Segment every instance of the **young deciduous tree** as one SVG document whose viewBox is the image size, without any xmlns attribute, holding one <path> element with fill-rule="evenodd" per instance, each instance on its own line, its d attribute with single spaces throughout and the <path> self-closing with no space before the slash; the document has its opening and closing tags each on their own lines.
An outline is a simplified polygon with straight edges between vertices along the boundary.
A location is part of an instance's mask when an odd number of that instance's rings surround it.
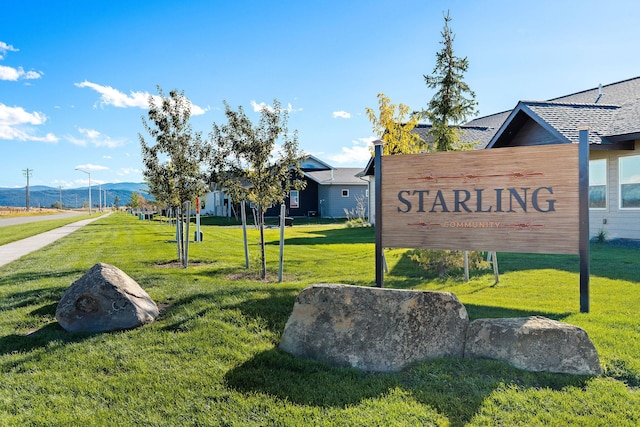
<svg viewBox="0 0 640 427">
<path fill-rule="evenodd" d="M 276 99 L 271 107 L 266 107 L 261 110 L 259 123 L 255 126 L 240 106 L 236 112 L 224 101 L 227 123 L 221 126 L 214 124 L 211 134 L 211 138 L 214 148 L 211 165 L 211 175 L 236 202 L 251 202 L 258 207 L 261 248 L 261 278 L 266 279 L 266 264 L 264 234 L 264 214 L 269 207 L 284 201 L 291 189 L 303 190 L 305 182 L 299 179 L 302 175 L 299 164 L 304 154 L 298 151 L 297 130 L 290 135 L 287 128 L 288 113 Z"/>
<path fill-rule="evenodd" d="M 462 58 L 455 55 L 453 49 L 453 44 L 455 37 L 449 26 L 452 19 L 448 12 L 444 17 L 445 23 L 442 32 L 442 49 L 436 55 L 436 63 L 432 75 L 423 75 L 428 88 L 437 90 L 423 114 L 432 124 L 431 133 L 436 151 L 448 151 L 457 149 L 461 144 L 459 125 L 476 112 L 475 94 L 463 80 L 464 73 L 468 70 L 469 63 L 466 57 Z"/>
<path fill-rule="evenodd" d="M 383 151 L 383 155 L 402 154 L 410 154 L 425 151 L 426 145 L 419 135 L 411 131 L 418 125 L 420 114 L 415 114 L 410 112 L 410 107 L 404 104 L 393 104 L 387 96 L 381 93 L 377 95 L 379 107 L 379 111 L 378 116 L 372 108 L 366 107 L 366 113 L 373 126 L 373 130 L 380 140 L 384 140 Z"/>
<path fill-rule="evenodd" d="M 181 209 L 184 203 L 201 196 L 207 191 L 206 171 L 200 166 L 205 164 L 210 153 L 208 145 L 202 141 L 201 133 L 193 131 L 190 124 L 191 102 L 183 93 L 173 89 L 167 98 L 158 85 L 159 96 L 149 96 L 149 104 L 148 119 L 142 118 L 143 125 L 153 141 L 148 143 L 143 136 L 139 133 L 144 167 L 143 175 L 151 193 L 158 202 L 177 209 L 179 219 L 177 226 L 183 223 L 185 212 Z M 183 233 L 178 232 L 178 255 L 186 267 L 186 259 L 183 259 L 185 239 Z"/>
<path fill-rule="evenodd" d="M 140 194 L 136 192 L 131 192 L 130 197 L 129 205 L 132 210 L 138 210 L 143 207 L 144 199 Z"/>
</svg>

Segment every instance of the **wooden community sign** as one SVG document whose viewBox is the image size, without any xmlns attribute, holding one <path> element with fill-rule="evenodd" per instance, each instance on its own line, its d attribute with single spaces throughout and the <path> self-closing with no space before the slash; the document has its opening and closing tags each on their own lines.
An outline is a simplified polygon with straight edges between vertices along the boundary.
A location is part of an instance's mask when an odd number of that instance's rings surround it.
<svg viewBox="0 0 640 427">
<path fill-rule="evenodd" d="M 579 254 L 579 144 L 555 145 L 502 148 L 473 151 L 383 156 L 381 189 L 382 239 L 384 247 L 447 249 L 536 253 Z"/>
</svg>

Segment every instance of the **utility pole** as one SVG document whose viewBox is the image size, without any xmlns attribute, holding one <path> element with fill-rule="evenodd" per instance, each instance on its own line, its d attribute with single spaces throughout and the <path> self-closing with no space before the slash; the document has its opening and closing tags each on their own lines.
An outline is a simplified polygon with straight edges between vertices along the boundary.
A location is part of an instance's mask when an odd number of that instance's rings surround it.
<svg viewBox="0 0 640 427">
<path fill-rule="evenodd" d="M 23 174 L 27 179 L 26 192 L 26 211 L 30 211 L 30 194 L 29 183 L 29 179 L 33 171 L 32 169 L 26 169 L 22 170 Z"/>
<path fill-rule="evenodd" d="M 74 169 L 85 173 L 88 174 L 89 184 L 89 214 L 90 216 L 92 212 L 91 191 L 91 183 L 90 172 L 77 168 Z"/>
<path fill-rule="evenodd" d="M 62 209 L 63 208 L 62 199 L 62 186 L 59 186 L 59 188 L 60 198 L 59 196 L 60 202 L 59 209 Z"/>
</svg>

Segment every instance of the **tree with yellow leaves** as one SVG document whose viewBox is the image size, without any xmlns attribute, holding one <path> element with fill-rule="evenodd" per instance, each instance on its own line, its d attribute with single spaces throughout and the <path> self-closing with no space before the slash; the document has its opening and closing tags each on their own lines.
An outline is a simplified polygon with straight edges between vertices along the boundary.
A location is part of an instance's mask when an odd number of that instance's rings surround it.
<svg viewBox="0 0 640 427">
<path fill-rule="evenodd" d="M 414 133 L 413 129 L 417 126 L 420 115 L 416 113 L 412 113 L 409 106 L 404 104 L 393 104 L 387 95 L 380 93 L 377 95 L 379 107 L 378 116 L 373 108 L 366 107 L 366 113 L 373 126 L 373 130 L 380 140 L 384 141 L 383 152 L 384 155 L 404 154 L 412 154 L 427 151 L 427 146 L 418 134 Z"/>
</svg>

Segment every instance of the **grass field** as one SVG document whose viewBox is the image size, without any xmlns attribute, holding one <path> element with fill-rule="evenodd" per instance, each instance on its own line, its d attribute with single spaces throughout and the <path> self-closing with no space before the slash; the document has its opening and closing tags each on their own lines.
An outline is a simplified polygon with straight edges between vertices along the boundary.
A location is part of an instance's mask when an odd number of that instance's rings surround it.
<svg viewBox="0 0 640 427">
<path fill-rule="evenodd" d="M 31 222 L 27 224 L 4 226 L 0 227 L 0 245 L 2 245 L 30 237 L 69 224 L 90 218 L 88 214 L 61 219 L 53 219 Z"/>
<path fill-rule="evenodd" d="M 267 229 L 269 281 L 257 281 L 258 232 L 250 228 L 251 270 L 245 270 L 240 227 L 203 226 L 204 241 L 190 246 L 190 267 L 177 268 L 173 229 L 165 223 L 142 221 L 121 212 L 88 225 L 44 249 L 0 269 L 0 425 L 39 426 L 103 426 L 124 425 L 167 426 L 303 426 L 527 425 L 638 426 L 640 417 L 640 250 L 592 245 L 591 313 L 579 313 L 578 258 L 570 256 L 499 254 L 501 281 L 496 285 L 490 272 L 475 272 L 468 284 L 459 279 L 438 279 L 416 269 L 402 249 L 387 251 L 390 273 L 386 278 L 387 287 L 452 291 L 465 304 L 471 318 L 542 315 L 583 327 L 597 346 L 605 373 L 599 378 L 521 371 L 493 361 L 443 360 L 428 361 L 396 374 L 372 374 L 295 359 L 276 348 L 298 291 L 313 283 L 341 283 L 370 286 L 374 283 L 374 231 L 369 228 L 346 228 L 340 224 L 297 226 L 286 230 L 285 281 L 276 283 L 279 230 Z M 54 320 L 56 305 L 65 289 L 98 261 L 115 265 L 134 278 L 164 310 L 156 322 L 139 329 L 105 334 L 68 334 Z"/>
</svg>

